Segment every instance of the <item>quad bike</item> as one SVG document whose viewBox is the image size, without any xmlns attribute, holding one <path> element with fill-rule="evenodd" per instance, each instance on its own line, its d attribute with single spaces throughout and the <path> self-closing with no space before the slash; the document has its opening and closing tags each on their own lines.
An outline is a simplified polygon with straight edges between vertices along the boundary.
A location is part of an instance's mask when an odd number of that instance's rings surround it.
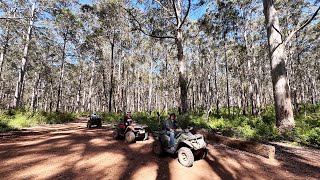
<svg viewBox="0 0 320 180">
<path fill-rule="evenodd" d="M 162 130 L 157 132 L 155 132 L 155 140 L 153 146 L 153 152 L 159 156 L 164 154 L 165 152 L 171 154 L 178 154 L 178 159 L 180 163 L 184 166 L 189 167 L 193 165 L 195 158 L 202 159 L 206 157 L 207 153 L 207 145 L 202 135 L 198 134 L 193 134 L 189 131 L 192 130 L 192 126 L 188 128 L 183 130 L 178 128 L 175 132 L 175 140 L 174 138 L 175 145 L 173 148 L 169 148 L 170 141 L 170 137 L 166 134 L 166 130 Z"/>
<path fill-rule="evenodd" d="M 113 138 L 116 139 L 124 138 L 127 143 L 132 143 L 136 141 L 138 139 L 142 139 L 143 141 L 148 139 L 148 133 L 145 128 L 149 127 L 145 125 L 141 125 L 135 122 L 133 122 L 128 126 L 127 126 L 122 122 L 118 123 L 120 124 L 115 125 L 116 128 L 113 133 Z"/>
<path fill-rule="evenodd" d="M 90 116 L 88 121 L 87 124 L 87 128 L 91 128 L 92 125 L 96 125 L 96 127 L 102 127 L 102 121 L 100 117 L 96 116 Z"/>
</svg>

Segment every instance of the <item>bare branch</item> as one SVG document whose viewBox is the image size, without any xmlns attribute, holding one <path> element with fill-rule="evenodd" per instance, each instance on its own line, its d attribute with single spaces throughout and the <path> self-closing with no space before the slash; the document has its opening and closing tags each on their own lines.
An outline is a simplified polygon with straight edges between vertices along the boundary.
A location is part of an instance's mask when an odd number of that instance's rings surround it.
<svg viewBox="0 0 320 180">
<path fill-rule="evenodd" d="M 176 7 L 175 2 L 175 0 L 172 0 L 173 6 L 174 11 L 177 23 L 176 25 L 178 25 L 179 21 L 179 17 L 178 16 Z"/>
<path fill-rule="evenodd" d="M 153 0 L 156 2 L 165 10 L 170 14 L 171 17 L 172 13 L 173 12 L 169 11 L 169 9 L 164 6 L 160 1 L 156 0 Z"/>
<path fill-rule="evenodd" d="M 179 27 L 177 28 L 181 28 L 181 27 L 184 23 L 189 13 L 191 5 L 191 0 L 188 0 L 188 8 L 186 13 Z"/>
<path fill-rule="evenodd" d="M 26 19 L 31 17 L 0 17 L 0 20 L 9 20 L 22 19 Z"/>
<path fill-rule="evenodd" d="M 273 28 L 280 34 L 281 38 L 281 43 L 283 43 L 283 36 L 281 32 L 273 25 L 272 24 L 272 28 Z"/>
<path fill-rule="evenodd" d="M 287 37 L 285 41 L 283 41 L 283 36 L 279 30 L 273 25 L 272 24 L 272 28 L 273 28 L 279 33 L 281 37 L 281 41 L 271 52 L 272 55 L 280 45 L 284 44 L 285 47 L 287 44 L 294 35 L 296 33 L 308 25 L 316 16 L 320 9 L 320 5 L 318 8 L 310 19 L 309 19 L 301 26 L 295 30 L 290 33 L 288 37 Z"/>
<path fill-rule="evenodd" d="M 168 38 L 175 39 L 175 37 L 171 36 L 161 36 L 155 35 L 148 33 L 142 28 L 141 24 L 131 12 L 131 11 L 125 8 L 124 8 L 129 14 L 134 21 L 138 24 L 138 27 L 135 26 L 135 28 L 141 32 L 145 35 L 155 38 L 163 39 Z"/>
<path fill-rule="evenodd" d="M 310 19 L 309 19 L 301 26 L 297 29 L 291 32 L 287 38 L 286 39 L 284 43 L 286 45 L 293 36 L 293 35 L 308 25 L 316 16 L 320 9 L 320 5 L 318 8 Z"/>
<path fill-rule="evenodd" d="M 281 32 L 273 25 L 272 24 L 272 28 L 273 28 L 279 33 L 281 37 L 281 41 L 275 48 L 271 50 L 271 54 L 273 54 L 276 50 L 278 47 L 284 43 L 283 38 L 283 36 Z"/>
</svg>

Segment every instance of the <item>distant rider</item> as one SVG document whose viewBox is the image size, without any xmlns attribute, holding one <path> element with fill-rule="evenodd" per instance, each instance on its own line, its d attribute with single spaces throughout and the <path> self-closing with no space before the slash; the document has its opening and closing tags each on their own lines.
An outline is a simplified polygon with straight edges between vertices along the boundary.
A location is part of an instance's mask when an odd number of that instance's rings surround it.
<svg viewBox="0 0 320 180">
<path fill-rule="evenodd" d="M 99 117 L 95 112 L 91 114 L 90 117 L 91 120 L 95 120 L 99 119 Z"/>
<path fill-rule="evenodd" d="M 132 119 L 132 115 L 130 111 L 129 110 L 123 118 L 123 124 L 125 125 L 125 129 L 124 127 L 123 132 L 127 129 L 127 127 L 131 128 L 131 125 L 133 121 Z"/>
</svg>

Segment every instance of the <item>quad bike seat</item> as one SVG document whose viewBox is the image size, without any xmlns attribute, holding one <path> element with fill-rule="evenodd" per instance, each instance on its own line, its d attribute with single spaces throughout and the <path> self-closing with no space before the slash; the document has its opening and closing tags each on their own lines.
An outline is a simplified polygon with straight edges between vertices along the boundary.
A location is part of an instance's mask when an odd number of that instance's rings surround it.
<svg viewBox="0 0 320 180">
<path fill-rule="evenodd" d="M 125 129 L 126 126 L 123 124 L 119 124 L 119 128 L 124 129 Z"/>
<path fill-rule="evenodd" d="M 160 132 L 159 130 L 159 135 L 166 135 L 166 130 L 161 130 Z"/>
</svg>

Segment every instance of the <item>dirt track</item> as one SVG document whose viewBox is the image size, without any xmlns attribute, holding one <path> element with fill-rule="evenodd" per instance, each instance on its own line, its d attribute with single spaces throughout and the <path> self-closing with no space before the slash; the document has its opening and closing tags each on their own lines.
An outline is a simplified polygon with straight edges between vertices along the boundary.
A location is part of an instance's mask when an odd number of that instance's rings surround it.
<svg viewBox="0 0 320 180">
<path fill-rule="evenodd" d="M 186 168 L 179 164 L 177 160 L 172 157 L 167 157 L 159 158 L 152 153 L 152 137 L 147 141 L 134 143 L 129 145 L 120 140 L 118 141 L 112 139 L 112 133 L 113 127 L 104 125 L 101 129 L 89 129 L 85 128 L 85 121 L 80 122 L 58 125 L 49 125 L 31 128 L 23 132 L 7 134 L 0 134 L 0 179 L 118 179 L 198 179 L 315 179 L 320 179 L 320 150 L 295 148 L 278 145 L 276 152 L 276 160 L 271 161 L 265 158 L 229 148 L 222 145 L 210 144 L 209 149 L 208 157 L 203 160 L 196 161 L 192 168 Z"/>
</svg>

